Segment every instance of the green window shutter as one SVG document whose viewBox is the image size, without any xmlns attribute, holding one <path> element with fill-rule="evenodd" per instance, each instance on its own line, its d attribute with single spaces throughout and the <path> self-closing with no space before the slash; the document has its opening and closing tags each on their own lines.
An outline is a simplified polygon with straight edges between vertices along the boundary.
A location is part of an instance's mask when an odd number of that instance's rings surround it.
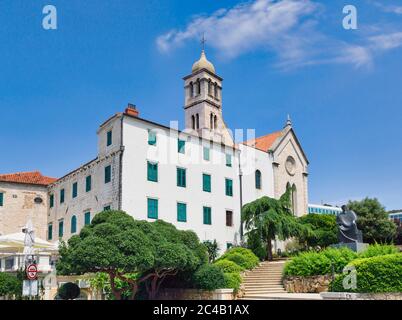
<svg viewBox="0 0 402 320">
<path fill-rule="evenodd" d="M 0 193 L 0 206 L 3 206 L 4 204 L 4 193 Z"/>
<path fill-rule="evenodd" d="M 76 198 L 78 194 L 78 185 L 77 183 L 73 183 L 72 192 L 72 198 Z"/>
<path fill-rule="evenodd" d="M 227 196 L 233 196 L 233 180 L 229 179 L 225 179 L 225 191 Z"/>
<path fill-rule="evenodd" d="M 52 224 L 48 224 L 48 240 L 52 240 L 53 236 L 53 226 Z"/>
<path fill-rule="evenodd" d="M 228 154 L 226 154 L 226 166 L 228 167 L 232 167 L 232 156 Z"/>
<path fill-rule="evenodd" d="M 73 234 L 77 232 L 77 219 L 75 215 L 73 217 L 72 215 L 71 222 L 71 234 Z"/>
<path fill-rule="evenodd" d="M 91 221 L 91 217 L 90 212 L 86 212 L 84 216 L 84 224 L 86 225 L 90 225 Z"/>
<path fill-rule="evenodd" d="M 203 207 L 203 223 L 206 225 L 210 225 L 212 224 L 211 209 L 210 207 Z"/>
<path fill-rule="evenodd" d="M 108 131 L 107 134 L 107 146 L 110 146 L 112 143 L 112 131 Z"/>
<path fill-rule="evenodd" d="M 177 220 L 180 222 L 187 222 L 187 205 L 184 203 L 177 203 Z"/>
<path fill-rule="evenodd" d="M 207 192 L 211 192 L 211 176 L 207 174 L 203 174 L 203 191 Z"/>
<path fill-rule="evenodd" d="M 111 183 L 111 166 L 109 165 L 110 166 L 106 166 L 105 169 L 105 184 L 109 183 L 110 181 Z"/>
<path fill-rule="evenodd" d="M 150 130 L 148 132 L 148 144 L 151 145 L 155 146 L 157 142 L 157 138 L 156 133 Z"/>
<path fill-rule="evenodd" d="M 158 219 L 158 200 L 156 199 L 148 199 L 148 218 L 153 219 Z"/>
<path fill-rule="evenodd" d="M 60 202 L 61 204 L 64 203 L 65 199 L 65 189 L 61 189 L 60 192 Z"/>
<path fill-rule="evenodd" d="M 147 169 L 147 175 L 148 181 L 157 182 L 158 182 L 158 164 L 153 164 L 155 163 L 148 162 Z"/>
<path fill-rule="evenodd" d="M 184 154 L 185 154 L 185 146 L 186 142 L 183 140 L 178 139 L 178 152 Z"/>
<path fill-rule="evenodd" d="M 62 220 L 60 221 L 59 222 L 59 238 L 62 238 L 64 233 L 64 221 Z"/>
<path fill-rule="evenodd" d="M 49 205 L 51 209 L 52 208 L 54 207 L 54 195 L 52 195 L 54 194 L 50 195 Z"/>
<path fill-rule="evenodd" d="M 103 211 L 110 211 L 111 209 L 111 207 L 109 206 L 105 206 Z"/>
<path fill-rule="evenodd" d="M 231 243 L 227 243 L 227 250 L 231 249 L 233 246 L 233 244 Z"/>
<path fill-rule="evenodd" d="M 87 176 L 86 179 L 86 192 L 87 192 L 91 191 L 92 187 L 92 178 L 91 176 Z"/>
<path fill-rule="evenodd" d="M 207 161 L 211 160 L 210 159 L 210 149 L 208 147 L 204 147 L 203 150 L 203 159 Z"/>
<path fill-rule="evenodd" d="M 180 187 L 186 187 L 186 169 L 181 168 L 177 168 L 177 186 Z"/>
</svg>

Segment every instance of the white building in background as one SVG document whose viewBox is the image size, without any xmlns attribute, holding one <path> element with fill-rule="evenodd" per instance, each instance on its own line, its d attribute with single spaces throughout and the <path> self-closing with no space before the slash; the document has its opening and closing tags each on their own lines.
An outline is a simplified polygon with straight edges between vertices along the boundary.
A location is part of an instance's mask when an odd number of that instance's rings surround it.
<svg viewBox="0 0 402 320">
<path fill-rule="evenodd" d="M 224 120 L 222 106 L 222 78 L 216 74 L 214 66 L 207 59 L 203 50 L 200 58 L 193 66 L 191 74 L 184 78 L 185 98 L 184 112 L 185 130 L 179 131 L 174 124 L 169 127 L 141 118 L 138 110 L 130 104 L 123 113 L 118 113 L 101 125 L 98 131 L 98 157 L 83 166 L 48 185 L 48 210 L 47 225 L 43 227 L 49 241 L 56 241 L 61 238 L 66 239 L 79 232 L 84 225 L 89 223 L 96 213 L 110 209 L 124 210 L 136 219 L 152 221 L 162 219 L 175 225 L 180 229 L 193 229 L 202 241 L 217 239 L 222 251 L 231 246 L 239 243 L 241 239 L 241 206 L 263 196 L 280 197 L 289 185 L 293 189 L 292 200 L 294 214 L 300 216 L 307 213 L 308 185 L 308 161 L 294 132 L 289 118 L 283 130 L 261 137 L 236 144 L 232 134 Z M 7 208 L 7 201 L 0 204 Z"/>
<path fill-rule="evenodd" d="M 308 214 L 328 214 L 337 215 L 341 213 L 342 211 L 343 210 L 339 207 L 326 204 L 321 205 L 313 204 L 309 204 L 308 207 Z"/>
</svg>

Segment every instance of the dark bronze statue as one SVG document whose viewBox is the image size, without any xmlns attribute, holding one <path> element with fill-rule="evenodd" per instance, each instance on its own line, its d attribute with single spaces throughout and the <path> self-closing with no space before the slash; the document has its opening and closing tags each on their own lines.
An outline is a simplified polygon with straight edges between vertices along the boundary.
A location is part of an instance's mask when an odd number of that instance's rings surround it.
<svg viewBox="0 0 402 320">
<path fill-rule="evenodd" d="M 363 243 L 362 235 L 362 231 L 358 230 L 356 222 L 357 220 L 357 216 L 355 212 L 351 210 L 345 205 L 342 208 L 342 213 L 339 214 L 336 221 L 339 228 L 338 237 L 338 241 L 341 243 Z"/>
</svg>

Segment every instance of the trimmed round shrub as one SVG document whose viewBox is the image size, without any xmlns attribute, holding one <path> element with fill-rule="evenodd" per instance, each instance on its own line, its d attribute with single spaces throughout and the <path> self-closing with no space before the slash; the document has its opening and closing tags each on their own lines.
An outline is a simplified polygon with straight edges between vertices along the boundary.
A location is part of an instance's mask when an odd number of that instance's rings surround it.
<svg viewBox="0 0 402 320">
<path fill-rule="evenodd" d="M 371 257 L 384 255 L 393 254 L 399 253 L 399 250 L 396 246 L 392 245 L 372 244 L 374 245 L 371 245 L 365 250 L 359 254 L 359 258 L 369 258 Z"/>
<path fill-rule="evenodd" d="M 239 290 L 242 280 L 242 279 L 239 273 L 226 273 L 224 274 L 225 284 L 225 288 L 231 288 L 237 291 Z"/>
<path fill-rule="evenodd" d="M 252 269 L 259 265 L 259 258 L 249 249 L 244 248 L 240 247 L 235 247 L 230 249 L 218 260 L 225 260 L 223 259 L 229 260 L 234 262 L 245 269 Z"/>
<path fill-rule="evenodd" d="M 335 279 L 330 285 L 330 291 L 335 292 L 347 292 L 370 293 L 386 293 L 384 292 L 393 293 L 402 292 L 402 253 L 394 254 L 379 256 L 368 258 L 356 259 L 347 265 L 356 269 L 356 288 L 349 289 L 345 289 L 343 285 L 343 280 L 347 275 L 343 274 L 339 275 Z"/>
<path fill-rule="evenodd" d="M 214 265 L 218 267 L 225 273 L 239 273 L 245 270 L 244 268 L 232 261 L 225 259 L 221 260 L 220 260 L 214 263 Z"/>
<path fill-rule="evenodd" d="M 78 297 L 80 294 L 80 289 L 77 284 L 71 283 L 64 283 L 58 290 L 58 296 L 63 300 L 72 300 L 78 298 Z"/>
<path fill-rule="evenodd" d="M 218 267 L 214 265 L 210 264 L 205 264 L 198 269 L 194 275 L 194 282 L 197 288 L 211 291 L 225 287 L 225 280 L 223 271 Z"/>
</svg>

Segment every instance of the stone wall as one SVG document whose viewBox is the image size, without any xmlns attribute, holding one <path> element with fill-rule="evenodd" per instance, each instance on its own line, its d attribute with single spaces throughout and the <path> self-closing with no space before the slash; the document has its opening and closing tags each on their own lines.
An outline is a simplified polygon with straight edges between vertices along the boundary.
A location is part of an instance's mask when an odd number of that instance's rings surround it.
<svg viewBox="0 0 402 320">
<path fill-rule="evenodd" d="M 301 277 L 296 276 L 292 277 L 286 277 L 284 280 L 284 285 L 287 292 L 294 293 L 319 293 L 328 291 L 328 287 L 332 279 L 332 275 L 319 275 L 321 276 Z"/>
<path fill-rule="evenodd" d="M 219 289 L 214 291 L 210 291 L 194 289 L 161 289 L 158 295 L 157 300 L 233 300 L 234 296 L 233 289 Z"/>
</svg>

